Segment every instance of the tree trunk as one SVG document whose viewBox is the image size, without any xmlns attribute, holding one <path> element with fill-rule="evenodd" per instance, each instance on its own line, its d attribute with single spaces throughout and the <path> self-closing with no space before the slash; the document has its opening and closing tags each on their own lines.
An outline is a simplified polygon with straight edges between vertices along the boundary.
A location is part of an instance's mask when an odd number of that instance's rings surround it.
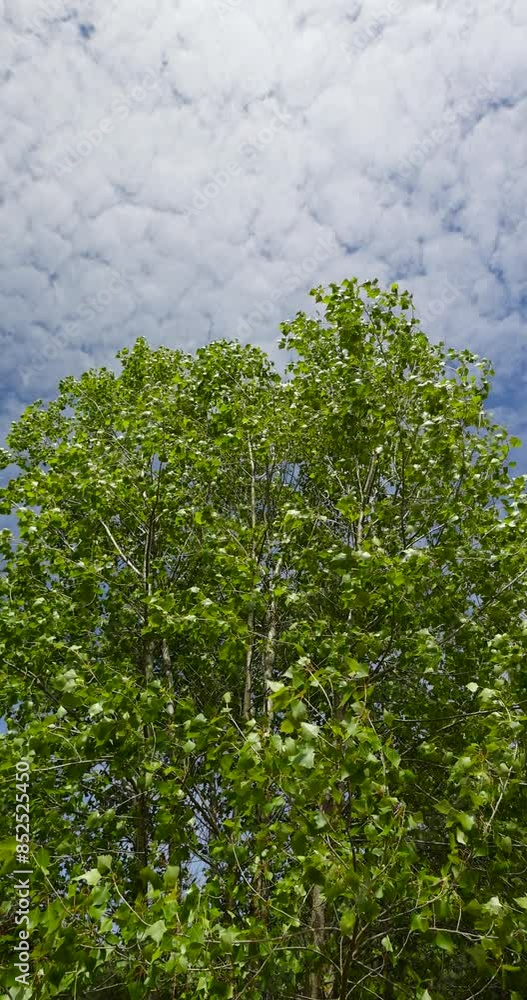
<svg viewBox="0 0 527 1000">
<path fill-rule="evenodd" d="M 325 934 L 325 908 L 320 887 L 316 885 L 312 889 L 311 924 L 313 947 L 317 953 L 321 953 L 323 949 Z M 315 960 L 318 967 L 311 972 L 309 978 L 309 990 L 308 995 L 311 1000 L 324 1000 L 324 988 L 323 983 L 324 975 L 323 968 L 317 955 Z"/>
</svg>

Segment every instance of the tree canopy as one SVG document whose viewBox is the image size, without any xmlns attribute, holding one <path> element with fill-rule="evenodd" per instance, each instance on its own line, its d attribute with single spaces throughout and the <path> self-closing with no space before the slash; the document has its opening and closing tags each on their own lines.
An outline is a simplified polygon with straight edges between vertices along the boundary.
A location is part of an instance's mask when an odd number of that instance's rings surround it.
<svg viewBox="0 0 527 1000">
<path fill-rule="evenodd" d="M 282 346 L 292 357 L 283 376 L 262 349 L 222 339 L 191 354 L 138 342 L 120 353 L 120 373 L 103 368 L 61 381 L 56 401 L 31 404 L 10 431 L 1 464 L 18 470 L 0 494 L 1 513 L 17 512 L 18 532 L 0 532 L 0 712 L 8 727 L 1 736 L 1 959 L 3 999 L 157 1000 L 345 1000 L 349 997 L 438 1000 L 527 996 L 526 780 L 526 683 L 527 477 L 515 475 L 509 452 L 516 443 L 485 408 L 493 368 L 470 353 L 432 343 L 421 329 L 408 292 L 354 279 L 311 291 L 319 310 L 282 325 Z M 31 865 L 31 974 L 17 983 L 13 949 L 17 940 L 15 872 L 25 858 Z M 30 760 L 30 840 L 26 851 L 15 838 L 15 765 L 22 756 Z"/>
</svg>

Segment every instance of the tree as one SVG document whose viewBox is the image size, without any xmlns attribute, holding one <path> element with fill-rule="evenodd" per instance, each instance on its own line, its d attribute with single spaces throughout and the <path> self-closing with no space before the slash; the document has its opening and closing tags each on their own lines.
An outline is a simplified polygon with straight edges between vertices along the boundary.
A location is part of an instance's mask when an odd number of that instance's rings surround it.
<svg viewBox="0 0 527 1000">
<path fill-rule="evenodd" d="M 1 713 L 9 724 L 2 740 L 2 958 L 5 998 L 26 1000 L 30 989 L 15 983 L 16 891 L 11 874 L 27 856 L 31 862 L 31 995 L 46 998 L 297 1000 L 382 998 L 522 997 L 527 989 L 525 843 L 526 477 L 511 474 L 510 447 L 516 444 L 485 409 L 493 369 L 470 353 L 431 344 L 421 330 L 408 293 L 354 280 L 311 292 L 323 315 L 282 324 L 282 346 L 294 354 L 283 379 L 261 349 L 218 341 L 190 355 L 138 342 L 120 353 L 121 374 L 102 369 L 62 381 L 56 401 L 31 405 L 10 432 L 2 464 L 20 470 L 2 492 L 2 512 L 18 511 L 18 537 L 1 532 Z M 27 849 L 15 840 L 15 763 L 25 755 L 30 760 L 31 834 Z"/>
</svg>

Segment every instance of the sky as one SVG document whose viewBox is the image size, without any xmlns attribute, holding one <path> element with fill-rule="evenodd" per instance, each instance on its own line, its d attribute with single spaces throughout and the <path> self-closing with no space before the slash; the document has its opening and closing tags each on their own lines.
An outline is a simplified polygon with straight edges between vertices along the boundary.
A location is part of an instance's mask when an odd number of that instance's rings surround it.
<svg viewBox="0 0 527 1000">
<path fill-rule="evenodd" d="M 59 378 L 101 365 L 116 367 L 115 353 L 138 338 L 190 351 L 221 336 L 250 341 L 276 355 L 280 323 L 301 310 L 315 311 L 309 288 L 354 276 L 409 288 L 424 330 L 433 338 L 489 356 L 497 369 L 494 402 L 498 418 L 526 442 L 527 184 L 527 71 L 525 61 L 527 5 L 523 0 L 432 0 L 375 0 L 363 4 L 349 0 L 118 0 L 0 0 L 1 83 L 0 110 L 0 438 L 29 402 L 55 396 Z"/>
</svg>

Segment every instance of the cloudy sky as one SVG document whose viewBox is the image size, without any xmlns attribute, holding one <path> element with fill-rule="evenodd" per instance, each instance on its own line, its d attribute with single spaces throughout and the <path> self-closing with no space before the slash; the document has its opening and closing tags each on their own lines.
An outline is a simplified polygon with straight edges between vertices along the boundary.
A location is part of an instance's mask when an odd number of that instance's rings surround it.
<svg viewBox="0 0 527 1000">
<path fill-rule="evenodd" d="M 311 286 L 352 276 L 399 282 L 412 291 L 427 333 L 492 357 L 497 371 L 495 403 L 511 431 L 522 436 L 527 420 L 525 400 L 527 284 L 527 126 L 525 45 L 527 10 L 524 0 L 419 0 L 317 0 L 77 0 L 0 0 L 1 79 L 0 230 L 1 435 L 30 400 L 53 397 L 59 377 L 111 362 L 117 350 L 143 335 L 152 343 L 190 349 L 218 337 L 239 337 L 275 350 L 279 322 L 313 305 L 306 293 Z"/>
</svg>

